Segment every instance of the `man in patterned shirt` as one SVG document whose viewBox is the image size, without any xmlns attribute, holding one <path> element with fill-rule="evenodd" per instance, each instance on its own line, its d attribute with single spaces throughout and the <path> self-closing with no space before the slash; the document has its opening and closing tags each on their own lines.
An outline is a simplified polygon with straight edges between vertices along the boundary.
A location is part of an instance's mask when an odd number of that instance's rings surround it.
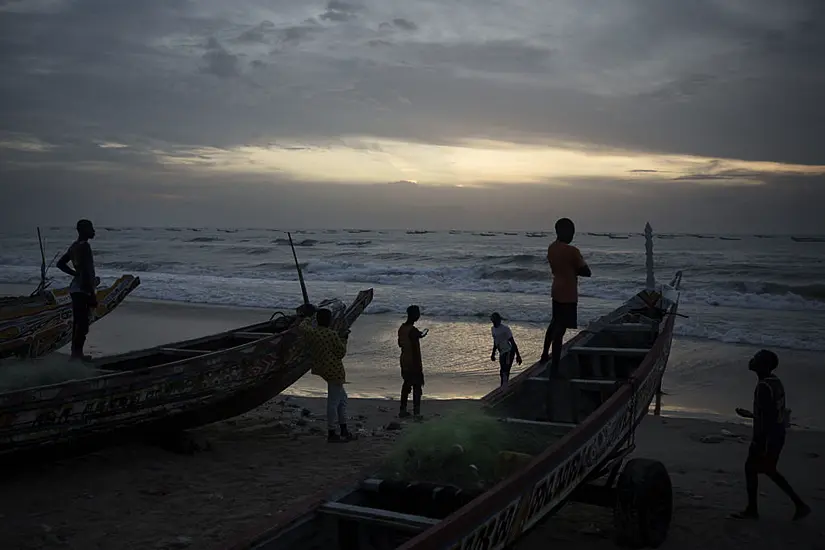
<svg viewBox="0 0 825 550">
<path fill-rule="evenodd" d="M 302 322 L 306 340 L 312 351 L 313 361 L 312 374 L 319 376 L 327 382 L 328 386 L 327 408 L 328 428 L 328 442 L 345 442 L 354 439 L 353 435 L 348 431 L 346 418 L 347 396 L 344 386 L 346 382 L 346 375 L 342 359 L 346 354 L 347 338 L 349 331 L 341 338 L 338 333 L 331 328 L 332 312 L 328 309 L 323 308 L 316 311 L 317 327 L 311 328 L 311 318 Z M 340 427 L 340 436 L 336 431 L 336 427 Z"/>
</svg>

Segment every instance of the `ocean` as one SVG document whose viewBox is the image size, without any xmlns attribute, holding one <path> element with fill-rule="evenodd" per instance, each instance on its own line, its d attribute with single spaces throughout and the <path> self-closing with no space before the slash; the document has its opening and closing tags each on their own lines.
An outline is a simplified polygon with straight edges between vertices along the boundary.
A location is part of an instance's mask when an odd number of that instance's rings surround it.
<svg viewBox="0 0 825 550">
<path fill-rule="evenodd" d="M 492 311 L 498 311 L 510 322 L 540 324 L 548 322 L 550 278 L 544 254 L 553 234 L 518 232 L 416 232 L 355 229 L 292 232 L 312 301 L 331 296 L 350 297 L 364 287 L 375 287 L 375 300 L 366 313 L 402 313 L 410 303 L 420 304 L 425 318 L 485 320 Z M 654 240 L 656 278 L 668 282 L 677 270 L 683 270 L 681 318 L 676 327 L 677 335 L 705 340 L 825 352 L 825 239 L 797 243 L 788 236 L 768 235 L 717 236 L 660 234 Z M 99 227 L 93 246 L 98 272 L 104 284 L 124 273 L 139 275 L 143 283 L 132 296 L 167 301 L 290 309 L 300 302 L 300 291 L 286 233 L 279 230 L 243 229 Z M 574 241 L 593 270 L 593 278 L 580 280 L 579 322 L 582 326 L 619 304 L 645 284 L 643 234 L 578 233 Z M 0 236 L 0 283 L 37 285 L 40 259 L 36 235 L 23 231 Z M 53 227 L 44 231 L 47 260 L 64 251 L 74 238 L 74 229 Z M 69 279 L 53 267 L 49 272 L 56 286 L 67 284 Z"/>
</svg>

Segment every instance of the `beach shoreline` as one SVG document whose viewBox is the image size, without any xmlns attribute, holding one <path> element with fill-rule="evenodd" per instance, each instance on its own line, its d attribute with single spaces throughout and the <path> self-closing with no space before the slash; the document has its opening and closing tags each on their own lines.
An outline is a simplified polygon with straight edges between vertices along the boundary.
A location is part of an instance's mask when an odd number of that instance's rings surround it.
<svg viewBox="0 0 825 550">
<path fill-rule="evenodd" d="M 746 362 L 760 347 L 675 336 L 664 381 L 663 415 L 739 423 L 734 411 L 736 407 L 750 408 L 754 381 Z M 272 313 L 270 309 L 138 299 L 130 297 L 106 317 L 91 326 L 86 351 L 96 357 L 112 355 L 212 334 L 267 320 Z M 425 364 L 425 399 L 479 399 L 499 384 L 498 364 L 490 361 L 490 325 L 486 319 L 428 317 L 426 313 L 419 324 L 431 330 L 422 348 Z M 397 315 L 385 313 L 367 313 L 358 319 L 352 329 L 346 363 L 349 384 L 346 389 L 352 398 L 396 399 L 401 389 L 395 331 L 403 319 Z M 825 375 L 820 352 L 776 349 L 781 361 L 779 374 L 786 386 L 795 424 L 807 428 L 825 428 L 825 404 L 816 388 L 825 387 Z M 0 390 L 58 380 L 69 346 L 39 362 L 42 366 L 56 361 L 56 366 L 40 368 L 45 376 L 38 378 L 28 364 L 19 365 L 6 361 L 0 374 Z M 512 367 L 514 376 L 537 359 L 543 341 L 545 326 L 535 323 L 509 322 L 524 356 L 524 365 Z M 284 393 L 295 396 L 323 397 L 327 387 L 320 378 L 307 374 Z M 0 293 L 21 292 L 20 286 L 0 285 Z M 576 331 L 568 331 L 570 339 Z"/>
<path fill-rule="evenodd" d="M 401 436 L 418 425 L 396 419 L 397 403 L 379 399 L 350 399 L 350 425 L 360 438 L 343 446 L 325 442 L 324 399 L 283 396 L 241 416 L 192 431 L 205 450 L 187 456 L 136 443 L 105 449 L 86 455 L 6 473 L 0 483 L 0 535 L 9 548 L 87 548 L 132 550 L 186 548 L 223 549 L 267 528 L 276 515 L 312 497 L 327 494 L 368 474 Z M 648 416 L 637 429 L 635 456 L 660 460 L 668 467 L 674 487 L 674 521 L 665 549 L 684 549 L 723 544 L 733 549 L 766 550 L 781 540 L 818 547 L 824 537 L 815 520 L 796 524 L 789 521 L 792 509 L 775 487 L 761 479 L 762 522 L 732 522 L 725 517 L 743 506 L 745 495 L 743 468 L 750 429 L 741 425 Z M 551 541 L 588 550 L 612 549 L 610 511 L 572 503 L 517 543 L 518 550 L 539 550 Z M 790 434 L 780 467 L 818 514 L 825 499 L 825 477 L 821 466 L 825 450 L 825 432 L 803 431 Z M 475 402 L 464 400 L 424 401 L 424 415 L 434 420 Z"/>
</svg>

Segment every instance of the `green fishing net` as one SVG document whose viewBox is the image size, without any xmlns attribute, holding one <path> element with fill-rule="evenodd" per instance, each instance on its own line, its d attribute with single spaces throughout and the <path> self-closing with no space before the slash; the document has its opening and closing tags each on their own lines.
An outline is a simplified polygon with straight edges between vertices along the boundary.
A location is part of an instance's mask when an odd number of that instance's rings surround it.
<svg viewBox="0 0 825 550">
<path fill-rule="evenodd" d="M 388 455 L 380 473 L 383 478 L 427 482 L 457 486 L 463 489 L 486 489 L 513 472 L 502 468 L 502 452 L 517 453 L 534 456 L 542 452 L 552 441 L 546 430 L 524 426 L 504 423 L 482 411 L 479 405 L 469 404 L 452 411 L 444 417 L 408 427 Z"/>
</svg>

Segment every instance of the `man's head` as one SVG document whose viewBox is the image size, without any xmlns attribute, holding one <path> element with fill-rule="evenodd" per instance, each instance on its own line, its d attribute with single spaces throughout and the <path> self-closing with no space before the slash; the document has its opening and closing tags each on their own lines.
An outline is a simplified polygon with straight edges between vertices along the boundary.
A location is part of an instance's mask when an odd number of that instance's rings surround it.
<svg viewBox="0 0 825 550">
<path fill-rule="evenodd" d="M 330 309 L 322 308 L 317 311 L 316 318 L 317 322 L 320 327 L 330 327 L 332 322 L 332 313 Z"/>
<path fill-rule="evenodd" d="M 749 369 L 759 375 L 765 376 L 769 374 L 778 367 L 779 363 L 778 356 L 773 352 L 768 350 L 762 349 L 753 356 L 749 362 Z"/>
<path fill-rule="evenodd" d="M 84 239 L 93 239 L 95 235 L 95 231 L 93 225 L 91 221 L 87 219 L 82 219 L 77 222 L 76 227 L 78 234 L 79 238 Z"/>
<path fill-rule="evenodd" d="M 560 218 L 555 224 L 555 229 L 558 240 L 569 244 L 572 241 L 575 234 L 575 224 L 568 218 Z"/>
<path fill-rule="evenodd" d="M 419 306 L 415 305 L 410 305 L 407 309 L 407 317 L 409 322 L 415 322 L 420 319 L 420 310 Z"/>
<path fill-rule="evenodd" d="M 490 318 L 493 325 L 493 326 L 497 327 L 501 324 L 502 318 L 500 314 L 496 312 L 493 312 Z"/>
</svg>

